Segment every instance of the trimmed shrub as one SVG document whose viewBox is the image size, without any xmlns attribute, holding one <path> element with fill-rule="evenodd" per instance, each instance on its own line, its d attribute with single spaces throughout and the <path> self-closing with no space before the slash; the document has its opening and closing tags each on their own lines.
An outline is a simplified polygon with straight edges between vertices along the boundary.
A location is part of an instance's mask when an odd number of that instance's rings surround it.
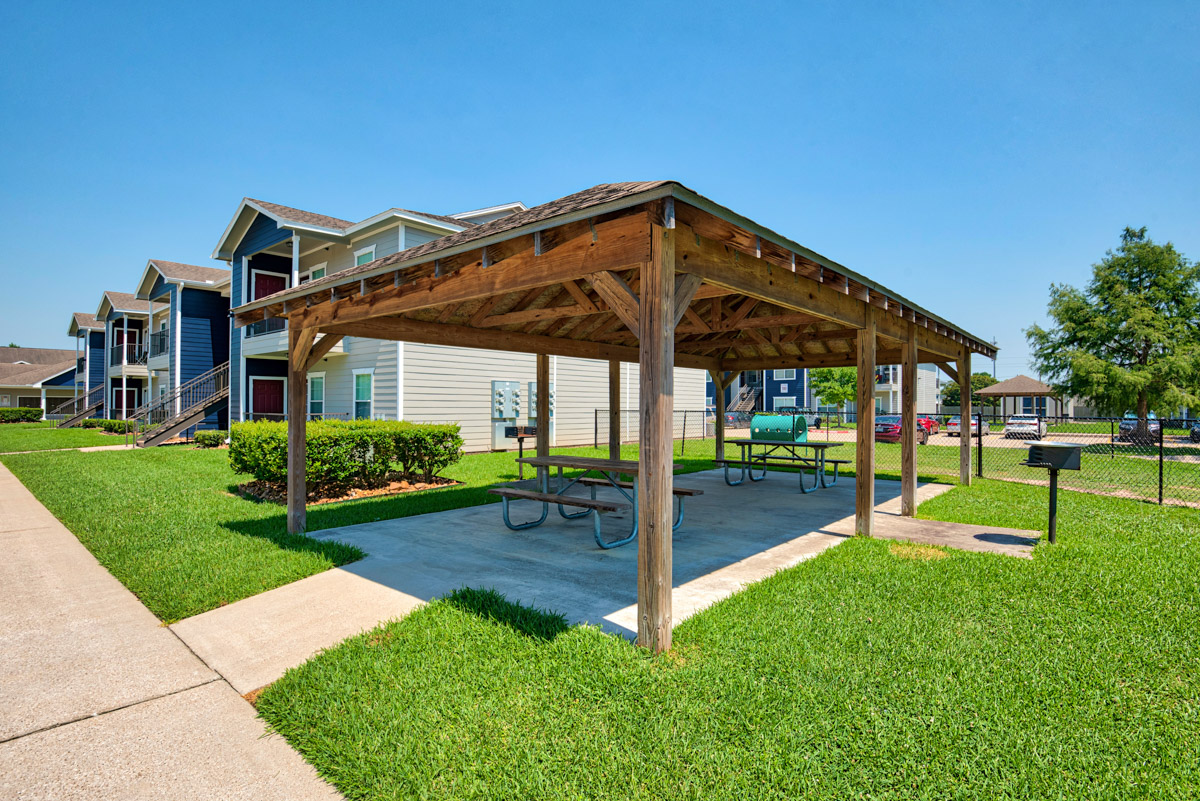
<svg viewBox="0 0 1200 801">
<path fill-rule="evenodd" d="M 42 418 L 42 409 L 35 407 L 16 407 L 14 408 L 0 408 L 0 423 L 39 422 Z"/>
<path fill-rule="evenodd" d="M 329 485 L 373 486 L 380 484 L 392 470 L 420 476 L 427 482 L 461 458 L 462 439 L 458 425 L 415 424 L 403 421 L 330 421 L 308 422 L 306 430 L 306 480 L 312 488 Z M 234 470 L 254 476 L 257 480 L 278 483 L 286 482 L 287 448 L 287 422 L 257 421 L 233 424 L 230 431 L 230 461 Z"/>
<path fill-rule="evenodd" d="M 228 437 L 228 432 L 223 430 L 197 430 L 193 437 L 193 441 L 199 448 L 214 448 L 222 446 Z"/>
</svg>

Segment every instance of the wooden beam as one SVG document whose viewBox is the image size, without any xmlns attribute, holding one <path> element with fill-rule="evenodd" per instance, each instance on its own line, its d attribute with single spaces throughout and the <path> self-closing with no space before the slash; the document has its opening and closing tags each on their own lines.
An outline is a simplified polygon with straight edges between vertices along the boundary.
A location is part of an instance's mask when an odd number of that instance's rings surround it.
<svg viewBox="0 0 1200 801">
<path fill-rule="evenodd" d="M 609 459 L 616 460 L 620 459 L 621 438 L 621 361 L 613 359 L 609 361 L 609 388 L 608 429 Z"/>
<path fill-rule="evenodd" d="M 714 431 L 715 459 L 719 462 L 724 460 L 725 431 L 725 419 L 726 409 L 725 392 L 729 384 L 723 381 L 724 372 L 717 370 L 710 370 L 709 374 L 714 386 L 714 400 L 715 410 Z"/>
<path fill-rule="evenodd" d="M 703 321 L 699 314 L 689 307 L 684 309 L 684 316 L 692 325 L 697 330 L 703 333 L 712 333 L 711 327 Z"/>
<path fill-rule="evenodd" d="M 961 387 L 961 380 L 960 382 L 958 372 L 953 364 L 949 362 L 939 361 L 936 365 Z"/>
<path fill-rule="evenodd" d="M 562 285 L 575 300 L 579 307 L 588 313 L 595 313 L 599 311 L 591 299 L 575 281 L 571 279 L 564 281 Z"/>
<path fill-rule="evenodd" d="M 957 375 L 966 380 L 958 382 L 960 389 L 960 483 L 965 486 L 970 486 L 972 474 L 971 451 L 972 440 L 970 425 L 970 420 L 972 412 L 971 385 L 970 380 L 971 372 L 970 365 L 971 353 L 969 348 L 964 345 L 961 349 L 961 354 L 957 363 Z M 984 433 L 981 426 L 980 432 L 981 438 Z"/>
<path fill-rule="evenodd" d="M 597 273 L 591 277 L 593 287 L 600 296 L 630 331 L 637 334 L 639 329 L 639 300 L 637 296 L 621 276 L 609 271 Z"/>
<path fill-rule="evenodd" d="M 532 247 L 496 262 L 484 269 L 477 264 L 465 267 L 444 278 L 420 277 L 398 287 L 390 286 L 365 297 L 346 298 L 334 303 L 325 302 L 294 311 L 288 318 L 300 326 L 327 326 L 348 323 L 488 297 L 498 294 L 523 291 L 584 277 L 598 271 L 632 269 L 640 266 L 649 256 L 647 219 L 644 214 L 635 213 L 628 216 L 595 224 L 595 237 L 585 233 L 561 244 L 548 252 L 535 256 Z M 253 321 L 254 313 L 236 315 L 237 326 Z"/>
<path fill-rule="evenodd" d="M 306 529 L 306 457 L 307 373 L 305 366 L 309 350 L 316 333 L 315 329 L 302 329 L 292 326 L 288 332 L 289 345 L 287 395 L 288 422 L 287 479 L 287 529 L 290 534 L 303 533 Z"/>
<path fill-rule="evenodd" d="M 693 274 L 680 274 L 675 277 L 674 298 L 675 305 L 674 320 L 674 327 L 677 327 L 684 314 L 690 310 L 690 304 L 703 282 L 702 278 Z"/>
<path fill-rule="evenodd" d="M 342 335 L 332 334 L 325 334 L 319 339 L 312 346 L 305 363 L 305 368 L 308 372 L 327 355 L 329 351 L 343 339 Z"/>
<path fill-rule="evenodd" d="M 875 354 L 876 340 L 875 315 L 868 306 L 865 316 L 865 327 L 859 332 L 857 349 L 856 444 L 856 458 L 855 531 L 857 535 L 873 536 L 874 478 L 875 371 L 876 365 Z"/>
<path fill-rule="evenodd" d="M 605 360 L 615 359 L 630 362 L 639 361 L 639 348 L 561 337 L 552 337 L 515 331 L 484 329 L 414 320 L 401 317 L 389 317 L 381 319 L 362 321 L 351 324 L 326 326 L 322 330 L 349 336 L 499 350 L 528 353 L 543 353 L 561 356 Z M 714 358 L 681 354 L 674 359 L 678 366 L 702 369 L 717 368 L 718 360 Z"/>
<path fill-rule="evenodd" d="M 673 398 L 675 252 L 676 231 L 655 225 L 652 229 L 651 256 L 642 273 L 639 335 L 640 399 L 640 426 L 638 518 L 638 644 L 657 652 L 669 650 L 672 640 Z"/>
<path fill-rule="evenodd" d="M 902 408 L 901 421 L 901 516 L 913 517 L 916 513 L 917 463 L 917 420 L 916 397 L 918 370 L 918 354 L 917 339 L 914 330 L 901 349 L 901 404 Z M 909 328 L 915 328 L 911 322 Z"/>
</svg>

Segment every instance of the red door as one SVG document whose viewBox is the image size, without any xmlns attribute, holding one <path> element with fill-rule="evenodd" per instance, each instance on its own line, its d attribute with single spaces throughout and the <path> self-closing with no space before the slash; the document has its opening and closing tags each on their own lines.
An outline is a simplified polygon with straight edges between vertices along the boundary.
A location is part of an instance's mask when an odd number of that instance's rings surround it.
<svg viewBox="0 0 1200 801">
<path fill-rule="evenodd" d="M 253 273 L 252 300 L 257 300 L 283 290 L 287 287 L 287 277 L 281 274 L 260 272 Z"/>
<path fill-rule="evenodd" d="M 256 418 L 263 417 L 270 419 L 282 419 L 284 411 L 284 382 L 280 380 L 269 380 L 255 379 L 251 382 L 253 387 L 252 396 L 252 417 Z"/>
</svg>

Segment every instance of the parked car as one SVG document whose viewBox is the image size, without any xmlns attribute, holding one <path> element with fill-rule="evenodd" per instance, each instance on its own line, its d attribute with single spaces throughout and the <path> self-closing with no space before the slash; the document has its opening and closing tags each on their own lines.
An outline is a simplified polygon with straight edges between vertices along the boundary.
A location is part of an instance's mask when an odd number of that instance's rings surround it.
<svg viewBox="0 0 1200 801">
<path fill-rule="evenodd" d="M 1118 440 L 1134 442 L 1140 441 L 1147 442 L 1157 442 L 1162 432 L 1161 423 L 1154 412 L 1149 412 L 1145 421 L 1140 420 L 1135 412 L 1127 411 L 1118 424 Z M 1143 433 L 1139 433 L 1139 426 L 1144 423 Z"/>
<path fill-rule="evenodd" d="M 875 431 L 875 441 L 892 443 L 901 441 L 902 431 L 901 417 L 897 415 L 885 415 L 876 418 Z M 917 444 L 927 444 L 930 434 L 924 426 L 917 425 Z"/>
<path fill-rule="evenodd" d="M 1189 438 L 1192 443 L 1200 443 L 1200 420 L 1196 420 L 1191 424 L 1189 432 Z"/>
<path fill-rule="evenodd" d="M 1009 417 L 1003 430 L 1004 438 L 1039 439 L 1046 435 L 1048 428 L 1047 421 L 1035 415 L 1014 415 Z"/>
<path fill-rule="evenodd" d="M 959 415 L 954 415 L 949 420 L 946 427 L 948 436 L 960 436 L 961 418 Z M 977 417 L 972 416 L 970 423 L 970 433 L 975 436 L 979 436 L 979 422 Z M 988 430 L 985 428 L 985 435 Z"/>
<path fill-rule="evenodd" d="M 753 415 L 750 412 L 739 411 L 735 412 L 725 412 L 725 426 L 728 428 L 741 428 L 749 426 Z"/>
<path fill-rule="evenodd" d="M 935 419 L 928 416 L 919 416 L 916 421 L 930 434 L 937 434 L 940 430 L 940 423 Z"/>
</svg>

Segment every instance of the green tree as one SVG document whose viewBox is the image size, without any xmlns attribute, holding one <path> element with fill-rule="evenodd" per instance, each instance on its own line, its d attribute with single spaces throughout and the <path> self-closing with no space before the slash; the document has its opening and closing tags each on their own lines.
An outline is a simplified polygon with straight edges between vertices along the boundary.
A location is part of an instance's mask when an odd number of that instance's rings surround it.
<svg viewBox="0 0 1200 801">
<path fill-rule="evenodd" d="M 1085 289 L 1052 283 L 1048 311 L 1054 325 L 1047 330 L 1035 324 L 1025 331 L 1033 351 L 1033 363 L 1061 397 L 1078 397 L 1105 413 L 1118 414 L 1130 409 L 1136 411 L 1144 431 L 1148 412 L 1173 413 L 1183 406 L 1194 408 L 1200 403 L 1200 265 L 1192 264 L 1169 243 L 1160 245 L 1148 238 L 1144 229 L 1125 228 L 1118 248 L 1093 267 L 1092 279 Z"/>
<path fill-rule="evenodd" d="M 844 404 L 855 400 L 857 392 L 857 372 L 855 367 L 839 367 L 837 368 L 814 368 L 809 371 L 809 383 L 814 396 L 825 404 L 837 406 L 840 411 Z"/>
<path fill-rule="evenodd" d="M 981 398 L 978 394 L 979 390 L 997 383 L 996 379 L 990 374 L 985 372 L 976 372 L 971 375 L 971 398 L 973 407 L 994 407 L 998 405 L 1000 399 L 988 397 Z M 961 389 L 957 382 L 951 381 L 942 386 L 942 404 L 950 406 L 961 406 Z"/>
<path fill-rule="evenodd" d="M 18 348 L 20 347 L 17 343 L 13 342 L 10 342 L 7 347 L 12 348 Z"/>
</svg>

